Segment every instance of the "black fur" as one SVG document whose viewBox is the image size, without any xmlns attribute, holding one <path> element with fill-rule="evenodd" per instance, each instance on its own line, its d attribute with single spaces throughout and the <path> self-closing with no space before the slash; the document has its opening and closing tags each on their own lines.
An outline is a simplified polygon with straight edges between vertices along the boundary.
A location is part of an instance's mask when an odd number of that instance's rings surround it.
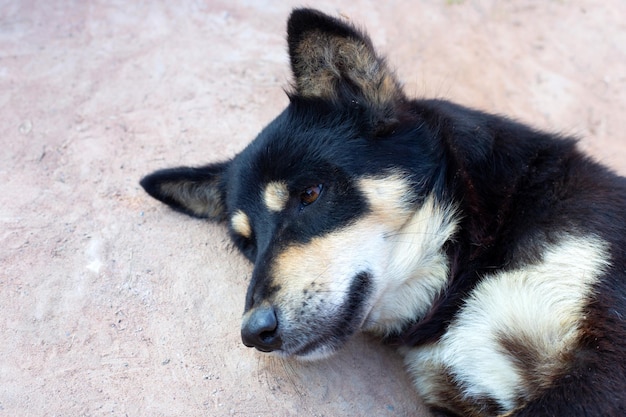
<svg viewBox="0 0 626 417">
<path fill-rule="evenodd" d="M 566 235 L 598 237 L 608 244 L 609 266 L 593 290 L 593 297 L 586 306 L 578 348 L 566 358 L 569 365 L 547 388 L 533 387 L 530 400 L 520 400 L 523 406 L 509 415 L 519 416 L 615 416 L 626 414 L 626 181 L 581 153 L 574 139 L 538 131 L 506 118 L 470 109 L 442 100 L 407 100 L 380 57 L 375 56 L 369 38 L 351 26 L 313 10 L 294 10 L 288 24 L 290 60 L 297 82 L 288 107 L 264 129 L 254 141 L 233 160 L 196 169 L 187 168 L 159 171 L 140 181 L 149 194 L 181 212 L 220 221 L 230 218 L 238 208 L 245 208 L 253 233 L 248 237 L 230 230 L 235 243 L 255 266 L 246 301 L 246 312 L 252 311 L 263 300 L 270 300 L 281 289 L 270 280 L 272 260 L 287 247 L 300 245 L 350 225 L 372 210 L 358 189 L 355 179 L 385 175 L 393 171 L 405 172 L 412 191 L 408 202 L 417 209 L 428 195 L 435 195 L 439 203 L 455 202 L 461 215 L 457 234 L 443 248 L 448 257 L 450 274 L 445 290 L 438 295 L 428 313 L 388 337 L 387 342 L 415 348 L 438 341 L 458 314 L 468 295 L 485 276 L 496 271 L 506 271 L 541 262 L 544 248 Z M 351 72 L 342 65 L 358 60 L 328 55 L 337 62 L 314 62 L 314 67 L 303 65 L 303 45 L 321 33 L 326 41 L 343 45 L 347 40 L 368 54 L 363 61 L 381 73 Z M 350 284 L 350 297 L 340 309 L 340 319 L 327 330 L 326 340 L 336 338 L 338 343 L 352 334 L 372 289 L 370 272 L 361 270 Z M 458 415 L 460 409 L 472 415 L 491 415 L 504 411 L 489 397 L 470 405 L 451 393 L 449 406 L 432 404 L 442 415 Z M 290 193 L 284 211 L 275 214 L 257 203 L 263 198 L 260 185 L 275 181 L 285 182 Z M 536 359 L 513 340 L 503 338 L 502 344 L 521 366 Z M 319 200 L 309 206 L 301 203 L 301 191 L 315 184 L 324 184 Z M 338 75 L 317 92 L 314 78 L 326 71 Z M 300 351 L 313 350 L 320 341 L 314 340 Z M 272 335 L 272 346 L 281 346 L 278 339 Z M 180 194 L 170 192 L 180 183 Z M 196 208 L 206 202 L 207 210 Z"/>
<path fill-rule="evenodd" d="M 563 138 L 535 130 L 506 118 L 487 114 L 444 101 L 415 101 L 415 108 L 433 136 L 440 138 L 445 154 L 440 166 L 445 168 L 444 180 L 437 185 L 442 199 L 452 198 L 462 204 L 462 212 L 466 214 L 458 243 L 449 249 L 454 279 L 448 292 L 441 295 L 432 317 L 421 321 L 405 331 L 401 337 L 402 343 L 415 344 L 422 343 L 440 335 L 463 299 L 482 274 L 496 270 L 511 269 L 521 264 L 538 260 L 544 244 L 556 241 L 562 232 L 590 233 L 599 234 L 613 243 L 615 248 L 622 247 L 626 230 L 624 218 L 626 211 L 626 181 L 580 153 L 573 138 Z M 617 264 L 626 265 L 626 254 L 620 250 Z M 618 287 L 625 288 L 623 282 L 618 282 Z"/>
</svg>

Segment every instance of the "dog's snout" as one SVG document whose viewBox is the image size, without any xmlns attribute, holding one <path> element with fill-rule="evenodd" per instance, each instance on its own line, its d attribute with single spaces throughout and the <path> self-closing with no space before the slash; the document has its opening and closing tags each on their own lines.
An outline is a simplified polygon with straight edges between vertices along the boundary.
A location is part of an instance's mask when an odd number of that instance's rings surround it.
<svg viewBox="0 0 626 417">
<path fill-rule="evenodd" d="M 250 311 L 242 324 L 241 333 L 243 344 L 249 347 L 254 347 L 259 350 L 265 352 L 270 352 L 280 348 L 282 343 L 278 333 L 278 322 L 274 308 L 270 307 L 260 307 Z"/>
</svg>

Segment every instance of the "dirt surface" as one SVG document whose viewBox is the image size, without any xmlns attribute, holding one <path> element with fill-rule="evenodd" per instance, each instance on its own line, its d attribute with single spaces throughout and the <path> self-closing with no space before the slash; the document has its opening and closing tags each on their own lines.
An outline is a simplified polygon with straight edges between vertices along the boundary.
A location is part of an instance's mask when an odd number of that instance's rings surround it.
<svg viewBox="0 0 626 417">
<path fill-rule="evenodd" d="M 162 167 L 222 160 L 242 149 L 285 105 L 289 78 L 284 29 L 289 10 L 302 1 L 229 1 L 129 2 L 1 0 L 0 5 L 0 223 L 0 416 L 395 416 L 426 415 L 394 350 L 360 336 L 338 355 L 323 362 L 303 363 L 273 358 L 243 347 L 239 337 L 239 324 L 250 266 L 230 248 L 224 228 L 174 213 L 145 195 L 137 184 L 142 175 Z M 539 127 L 581 136 L 581 146 L 620 172 L 626 173 L 626 1 L 519 1 L 513 2 L 446 0 L 377 2 L 364 0 L 341 2 L 320 0 L 315 6 L 329 13 L 342 14 L 367 27 L 378 49 L 385 53 L 411 95 L 448 98 L 489 111 L 505 113 Z"/>
</svg>

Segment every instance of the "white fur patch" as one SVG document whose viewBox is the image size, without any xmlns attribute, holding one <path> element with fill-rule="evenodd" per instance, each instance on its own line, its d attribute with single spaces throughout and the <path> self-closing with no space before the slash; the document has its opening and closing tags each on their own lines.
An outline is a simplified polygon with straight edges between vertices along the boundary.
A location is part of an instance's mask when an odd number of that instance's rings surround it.
<svg viewBox="0 0 626 417">
<path fill-rule="evenodd" d="M 505 410 L 514 410 L 519 398 L 530 395 L 525 389 L 530 382 L 541 386 L 549 384 L 556 373 L 564 366 L 562 356 L 575 347 L 584 315 L 584 307 L 599 276 L 607 266 L 608 255 L 605 242 L 593 236 L 583 237 L 566 236 L 559 243 L 547 248 L 540 263 L 512 271 L 498 273 L 484 279 L 472 292 L 456 318 L 438 344 L 408 352 L 407 361 L 424 396 L 435 395 L 432 384 L 422 370 L 445 369 L 452 375 L 466 397 L 478 399 L 483 398 L 493 399 Z M 502 343 L 504 336 L 523 344 L 523 349 L 533 353 L 535 381 L 525 381 L 520 365 Z"/>
<path fill-rule="evenodd" d="M 407 322 L 424 316 L 431 306 L 437 294 L 446 287 L 448 280 L 448 260 L 443 250 L 443 246 L 455 233 L 458 221 L 454 208 L 450 206 L 444 207 L 437 203 L 434 197 L 430 196 L 424 202 L 421 207 L 406 220 L 399 229 L 395 230 L 387 236 L 387 251 L 378 255 L 389 258 L 383 275 L 377 279 L 379 290 L 366 324 L 366 330 L 385 335 L 401 329 Z"/>
<path fill-rule="evenodd" d="M 279 212 L 283 210 L 289 198 L 289 193 L 288 188 L 286 183 L 282 182 L 271 182 L 267 184 L 263 195 L 264 199 L 264 202 L 268 209 L 272 211 Z"/>
</svg>

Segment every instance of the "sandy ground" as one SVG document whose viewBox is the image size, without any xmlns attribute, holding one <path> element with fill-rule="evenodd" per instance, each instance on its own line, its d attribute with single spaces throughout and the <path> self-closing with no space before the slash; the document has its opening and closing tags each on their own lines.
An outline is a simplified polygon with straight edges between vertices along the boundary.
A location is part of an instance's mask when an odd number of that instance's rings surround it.
<svg viewBox="0 0 626 417">
<path fill-rule="evenodd" d="M 335 357 L 323 362 L 301 363 L 273 358 L 243 347 L 239 338 L 239 323 L 250 266 L 230 248 L 223 228 L 174 213 L 142 193 L 137 181 L 153 169 L 180 164 L 196 164 L 223 159 L 243 148 L 287 103 L 282 90 L 289 82 L 284 29 L 289 10 L 302 1 L 178 1 L 129 2 L 0 0 L 0 411 L 0 416 L 389 416 L 427 415 L 412 390 L 397 353 L 361 336 Z M 366 26 L 412 96 L 445 97 L 490 111 L 505 113 L 542 128 L 580 135 L 585 149 L 620 172 L 626 173 L 626 4 L 623 0 L 519 1 L 514 2 L 446 0 L 381 2 L 364 0 L 341 2 L 322 0 L 315 3 L 321 10 L 345 15 Z"/>
</svg>

